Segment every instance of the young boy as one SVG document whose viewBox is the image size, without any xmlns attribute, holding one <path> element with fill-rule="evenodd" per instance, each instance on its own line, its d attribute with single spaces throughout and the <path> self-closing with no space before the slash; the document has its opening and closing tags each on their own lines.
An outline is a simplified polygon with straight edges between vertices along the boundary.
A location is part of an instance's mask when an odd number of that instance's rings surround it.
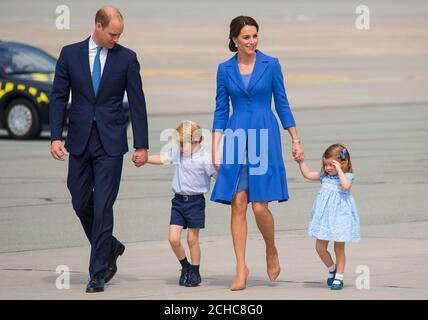
<svg viewBox="0 0 428 320">
<path fill-rule="evenodd" d="M 169 149 L 166 153 L 158 155 L 150 155 L 148 158 L 148 164 L 159 164 L 172 163 L 176 164 L 175 170 L 172 183 L 172 190 L 175 194 L 172 200 L 172 204 L 169 231 L 169 241 L 174 252 L 180 262 L 182 267 L 179 285 L 190 287 L 198 286 L 201 282 L 201 278 L 199 270 L 200 260 L 199 229 L 205 228 L 205 202 L 204 193 L 209 192 L 210 188 L 210 177 L 214 176 L 215 170 L 211 160 L 211 155 L 201 146 L 202 138 L 201 129 L 199 125 L 192 121 L 184 121 L 176 130 L 176 135 L 173 139 L 178 143 L 178 147 Z M 191 265 L 187 260 L 185 251 L 181 243 L 181 234 L 182 230 L 188 228 L 187 239 L 191 260 Z"/>
</svg>

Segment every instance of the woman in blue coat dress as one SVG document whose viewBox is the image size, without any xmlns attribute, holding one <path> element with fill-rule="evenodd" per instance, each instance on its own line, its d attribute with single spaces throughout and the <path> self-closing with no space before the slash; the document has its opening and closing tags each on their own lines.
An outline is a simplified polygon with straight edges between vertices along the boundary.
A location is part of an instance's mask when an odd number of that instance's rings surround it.
<svg viewBox="0 0 428 320">
<path fill-rule="evenodd" d="M 219 65 L 217 75 L 216 109 L 214 114 L 212 150 L 213 162 L 218 172 L 217 178 L 210 200 L 231 205 L 231 229 L 237 265 L 235 278 L 231 286 L 231 290 L 245 290 L 249 270 L 245 261 L 245 255 L 247 232 L 246 212 L 248 203 L 251 202 L 258 227 L 262 234 L 266 244 L 267 273 L 271 281 L 275 280 L 281 271 L 274 239 L 274 220 L 267 204 L 271 201 L 287 201 L 289 197 L 287 188 L 285 167 L 283 161 L 279 126 L 271 108 L 272 94 L 275 102 L 275 108 L 283 128 L 287 129 L 292 139 L 292 152 L 295 160 L 303 159 L 303 149 L 300 144 L 293 115 L 288 104 L 281 67 L 277 58 L 267 56 L 257 49 L 259 25 L 252 17 L 238 16 L 230 23 L 229 48 L 232 52 L 238 52 L 232 58 Z M 233 114 L 229 116 L 230 107 L 229 100 L 232 104 Z M 219 146 L 223 139 L 223 153 Z"/>
</svg>

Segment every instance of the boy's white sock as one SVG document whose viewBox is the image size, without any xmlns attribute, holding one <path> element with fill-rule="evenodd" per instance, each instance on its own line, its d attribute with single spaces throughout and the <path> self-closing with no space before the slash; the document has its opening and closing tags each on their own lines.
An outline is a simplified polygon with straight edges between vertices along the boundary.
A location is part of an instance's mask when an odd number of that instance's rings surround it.
<svg viewBox="0 0 428 320">
<path fill-rule="evenodd" d="M 333 278 L 334 274 L 333 273 L 336 269 L 336 264 L 333 264 L 332 266 L 328 268 L 329 273 L 328 278 Z"/>
<path fill-rule="evenodd" d="M 332 283 L 335 284 L 339 285 L 341 280 L 342 282 L 343 280 L 343 274 L 340 274 L 336 273 L 334 282 Z"/>
</svg>

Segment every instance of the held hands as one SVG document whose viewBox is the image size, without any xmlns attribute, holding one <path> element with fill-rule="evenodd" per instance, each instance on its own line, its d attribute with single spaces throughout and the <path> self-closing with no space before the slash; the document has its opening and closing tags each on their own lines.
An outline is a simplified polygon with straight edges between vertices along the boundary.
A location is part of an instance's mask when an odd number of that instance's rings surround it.
<svg viewBox="0 0 428 320">
<path fill-rule="evenodd" d="M 63 142 L 60 140 L 53 140 L 51 144 L 51 155 L 52 155 L 54 159 L 62 161 L 64 161 L 66 156 L 68 155 L 68 152 L 64 146 Z"/>
<path fill-rule="evenodd" d="M 299 163 L 303 161 L 304 159 L 304 152 L 303 148 L 300 143 L 293 143 L 292 146 L 292 155 L 295 161 Z"/>
<path fill-rule="evenodd" d="M 221 161 L 220 156 L 221 158 L 220 154 L 215 151 L 213 151 L 212 154 L 212 163 L 216 171 L 217 172 L 218 172 L 220 165 Z"/>
<path fill-rule="evenodd" d="M 137 168 L 142 166 L 147 162 L 148 158 L 148 154 L 147 149 L 139 148 L 134 151 L 132 158 L 132 160 L 134 164 Z"/>
<path fill-rule="evenodd" d="M 215 150 L 213 150 L 212 153 L 212 164 L 215 170 L 212 176 L 212 177 L 216 182 L 220 164 L 220 160 Z"/>
<path fill-rule="evenodd" d="M 66 156 L 68 156 L 68 152 L 64 146 L 63 142 L 59 140 L 54 140 L 51 144 L 51 154 L 53 158 L 57 160 L 64 161 Z M 146 163 L 148 159 L 148 156 L 147 149 L 136 149 L 133 154 L 132 159 L 133 162 L 136 167 L 140 167 Z"/>
</svg>

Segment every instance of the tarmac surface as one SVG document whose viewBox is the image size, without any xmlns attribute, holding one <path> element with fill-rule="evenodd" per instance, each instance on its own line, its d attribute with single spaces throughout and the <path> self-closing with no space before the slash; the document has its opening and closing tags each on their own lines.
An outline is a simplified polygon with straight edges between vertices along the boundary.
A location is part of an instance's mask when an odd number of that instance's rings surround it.
<svg viewBox="0 0 428 320">
<path fill-rule="evenodd" d="M 249 235 L 247 261 L 250 272 L 246 290 L 230 292 L 229 287 L 233 279 L 234 261 L 231 238 L 226 236 L 203 237 L 201 243 L 202 256 L 201 272 L 203 280 L 200 286 L 192 288 L 178 286 L 179 267 L 166 241 L 151 241 L 127 244 L 125 253 L 118 261 L 119 272 L 102 293 L 88 294 L 84 292 L 87 282 L 86 259 L 90 248 L 84 247 L 32 251 L 28 252 L 4 253 L 0 255 L 0 275 L 3 279 L 0 294 L 0 299 L 114 299 L 185 300 L 189 301 L 201 299 L 212 300 L 231 299 L 235 300 L 316 299 L 426 299 L 428 295 L 428 272 L 426 268 L 428 239 L 427 234 L 428 222 L 390 224 L 363 227 L 363 243 L 347 246 L 347 269 L 345 275 L 345 288 L 339 292 L 330 290 L 325 283 L 327 271 L 321 264 L 314 250 L 314 242 L 301 231 L 277 231 L 276 238 L 282 271 L 276 282 L 270 282 L 267 276 L 264 255 L 264 245 L 260 235 L 254 234 Z M 64 274 L 55 273 L 57 265 L 65 265 L 69 267 L 70 289 L 56 289 L 57 278 Z"/>
<path fill-rule="evenodd" d="M 291 198 L 287 203 L 273 203 L 269 206 L 275 217 L 277 242 L 282 268 L 278 281 L 270 284 L 265 271 L 264 243 L 256 227 L 252 213 L 248 210 L 249 232 L 247 255 L 250 272 L 247 291 L 231 292 L 228 288 L 234 276 L 234 255 L 229 229 L 230 210 L 228 206 L 207 201 L 207 228 L 201 231 L 202 267 L 203 284 L 198 288 L 183 288 L 178 286 L 179 265 L 169 247 L 166 235 L 168 225 L 171 193 L 170 188 L 172 166 L 147 166 L 137 169 L 131 165 L 130 154 L 125 157 L 122 185 L 115 207 L 115 235 L 127 245 L 125 253 L 119 260 L 119 272 L 103 294 L 87 295 L 83 292 L 87 281 L 88 244 L 77 218 L 72 209 L 66 183 L 66 162 L 57 162 L 49 157 L 49 140 L 15 142 L 3 137 L 0 141 L 0 191 L 1 197 L 0 252 L 1 299 L 426 299 L 428 295 L 428 275 L 426 269 L 428 261 L 428 230 L 426 186 L 428 182 L 428 109 L 423 105 L 405 106 L 381 106 L 346 108 L 320 108 L 296 110 L 295 115 L 305 150 L 308 165 L 315 170 L 319 167 L 321 154 L 329 144 L 339 141 L 345 143 L 349 148 L 355 170 L 356 181 L 352 191 L 355 197 L 361 221 L 362 242 L 347 245 L 346 287 L 341 293 L 331 292 L 324 284 L 326 271 L 314 250 L 314 240 L 306 235 L 310 209 L 319 185 L 303 179 L 291 157 L 287 132 L 283 133 L 284 154 Z M 158 152 L 166 142 L 159 139 L 161 128 L 173 128 L 183 118 L 179 116 L 152 116 L 149 120 L 151 124 L 151 152 Z M 71 283 L 69 290 L 57 290 L 55 284 L 58 276 L 55 272 L 58 265 L 69 266 Z M 199 115 L 189 117 L 209 129 L 212 115 Z M 363 271 L 371 289 L 361 291 L 355 283 L 361 283 L 359 265 Z"/>
<path fill-rule="evenodd" d="M 314 240 L 306 235 L 309 212 L 320 184 L 304 180 L 292 158 L 288 133 L 281 132 L 290 198 L 289 202 L 269 204 L 275 219 L 277 243 L 282 271 L 277 281 L 272 283 L 267 278 L 263 242 L 250 209 L 247 214 L 249 225 L 247 256 L 250 273 L 246 290 L 233 293 L 229 290 L 235 266 L 230 229 L 230 207 L 207 201 L 206 228 L 200 232 L 202 253 L 201 270 L 203 281 L 198 288 L 185 288 L 178 286 L 179 265 L 169 247 L 167 236 L 170 210 L 172 166 L 147 166 L 138 169 L 133 166 L 130 153 L 125 155 L 121 187 L 115 206 L 114 234 L 126 245 L 125 254 L 118 259 L 119 272 L 103 293 L 90 295 L 84 293 L 88 275 L 89 246 L 72 207 L 66 184 L 67 163 L 54 161 L 49 154 L 49 137 L 45 134 L 39 140 L 13 141 L 0 131 L 0 299 L 276 299 L 428 299 L 428 188 L 428 58 L 428 5 L 425 0 L 411 2 L 372 0 L 366 2 L 370 9 L 370 30 L 360 30 L 355 27 L 357 2 L 351 1 L 314 1 L 215 1 L 183 0 L 179 2 L 147 0 L 148 1 L 110 1 L 124 13 L 125 29 L 120 42 L 138 53 L 149 117 L 150 153 L 157 153 L 168 142 L 161 138 L 185 119 L 197 120 L 206 131 L 206 147 L 210 150 L 210 131 L 215 103 L 215 79 L 218 63 L 230 58 L 227 39 L 230 20 L 238 14 L 254 16 L 259 24 L 259 50 L 280 59 L 288 95 L 309 167 L 318 171 L 322 153 L 331 143 L 342 142 L 347 146 L 352 158 L 356 180 L 352 190 L 360 216 L 362 243 L 348 245 L 344 291 L 334 293 L 324 285 L 326 271 L 314 249 Z M 82 40 L 93 32 L 93 15 L 105 2 L 76 0 L 68 4 L 70 11 L 70 30 L 56 29 L 56 1 L 44 0 L 34 6 L 23 0 L 0 3 L 1 39 L 30 43 L 58 56 L 62 46 Z M 56 267 L 66 265 L 70 271 L 70 288 L 61 290 L 56 288 Z M 129 146 L 132 146 L 132 131 L 128 129 Z"/>
</svg>

